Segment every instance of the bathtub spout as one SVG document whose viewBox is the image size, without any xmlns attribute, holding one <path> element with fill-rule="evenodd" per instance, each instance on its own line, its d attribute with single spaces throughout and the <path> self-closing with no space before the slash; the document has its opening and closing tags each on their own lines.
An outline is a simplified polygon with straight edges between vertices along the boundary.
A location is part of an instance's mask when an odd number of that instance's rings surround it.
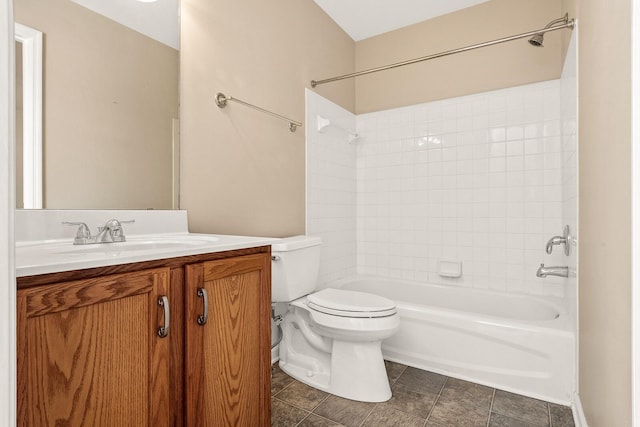
<svg viewBox="0 0 640 427">
<path fill-rule="evenodd" d="M 537 271 L 536 276 L 542 278 L 546 278 L 544 277 L 550 276 L 569 277 L 569 270 L 567 266 L 557 266 L 545 267 L 544 264 L 540 264 L 540 266 Z"/>
</svg>

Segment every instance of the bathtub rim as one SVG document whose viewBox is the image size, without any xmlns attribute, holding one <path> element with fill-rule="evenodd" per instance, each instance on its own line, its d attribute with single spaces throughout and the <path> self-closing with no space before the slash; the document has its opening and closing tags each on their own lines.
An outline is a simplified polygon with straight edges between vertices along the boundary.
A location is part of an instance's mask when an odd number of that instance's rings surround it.
<svg viewBox="0 0 640 427">
<path fill-rule="evenodd" d="M 511 326 L 532 331 L 539 330 L 561 332 L 575 337 L 575 320 L 570 317 L 563 298 L 551 296 L 514 293 L 488 289 L 480 289 L 456 285 L 449 285 L 380 276 L 358 274 L 345 277 L 326 283 L 323 287 L 343 288 L 351 282 L 363 280 L 375 280 L 406 284 L 421 287 L 430 287 L 453 292 L 469 292 L 533 300 L 551 306 L 559 315 L 555 319 L 532 320 L 517 319 L 474 312 L 469 312 L 438 306 L 419 304 L 382 295 L 396 302 L 399 309 L 415 312 L 423 310 L 429 313 L 436 313 L 451 318 L 468 318 L 472 317 L 475 321 L 504 326 Z"/>
</svg>

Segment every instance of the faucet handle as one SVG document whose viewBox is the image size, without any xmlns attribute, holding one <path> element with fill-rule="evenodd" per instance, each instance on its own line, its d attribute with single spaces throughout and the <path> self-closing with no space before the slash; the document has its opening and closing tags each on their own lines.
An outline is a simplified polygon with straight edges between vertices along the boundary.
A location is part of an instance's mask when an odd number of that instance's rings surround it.
<svg viewBox="0 0 640 427">
<path fill-rule="evenodd" d="M 114 229 L 122 229 L 121 224 L 131 223 L 135 223 L 135 220 L 126 220 L 122 221 L 115 219 L 109 219 L 104 226 L 98 226 L 98 231 L 100 232 L 107 228 Z"/>
<path fill-rule="evenodd" d="M 115 219 L 109 219 L 104 226 L 98 227 L 98 231 L 101 233 L 105 232 L 109 234 L 110 238 L 109 242 L 122 242 L 127 241 L 123 232 L 122 224 L 127 223 L 134 223 L 136 220 L 126 220 L 122 221 Z"/>
<path fill-rule="evenodd" d="M 553 246 L 561 244 L 564 245 L 564 252 L 566 256 L 570 255 L 572 237 L 570 234 L 569 226 L 567 224 L 564 228 L 562 236 L 555 236 L 550 239 L 549 240 L 546 245 L 546 254 L 552 254 Z"/>
<path fill-rule="evenodd" d="M 91 233 L 86 223 L 82 222 L 75 222 L 63 221 L 62 223 L 63 225 L 78 226 L 77 232 L 73 243 L 77 245 L 81 244 L 85 244 L 91 242 L 92 238 Z"/>
</svg>

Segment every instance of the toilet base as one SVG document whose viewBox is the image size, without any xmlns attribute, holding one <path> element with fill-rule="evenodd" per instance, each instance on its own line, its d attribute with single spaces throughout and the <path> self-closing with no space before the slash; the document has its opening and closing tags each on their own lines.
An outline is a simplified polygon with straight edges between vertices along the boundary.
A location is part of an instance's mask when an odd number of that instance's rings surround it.
<svg viewBox="0 0 640 427">
<path fill-rule="evenodd" d="M 306 321 L 292 313 L 288 313 L 283 324 L 284 335 L 280 345 L 280 357 L 279 366 L 283 371 L 299 381 L 318 389 L 347 399 L 366 402 L 384 402 L 391 398 L 391 392 L 381 350 L 381 341 L 361 342 L 347 342 L 325 339 L 324 348 L 318 348 L 319 344 L 313 339 L 309 340 L 317 345 L 312 346 L 304 336 L 302 330 L 309 332 L 301 323 Z"/>
</svg>

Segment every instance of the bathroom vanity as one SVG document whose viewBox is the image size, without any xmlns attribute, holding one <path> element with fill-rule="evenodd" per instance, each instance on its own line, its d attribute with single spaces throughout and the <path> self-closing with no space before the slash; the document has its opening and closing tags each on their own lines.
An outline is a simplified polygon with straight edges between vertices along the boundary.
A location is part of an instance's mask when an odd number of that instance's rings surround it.
<svg viewBox="0 0 640 427">
<path fill-rule="evenodd" d="M 18 425 L 119 425 L 154 426 L 270 425 L 270 356 L 271 250 L 265 239 L 236 236 L 210 236 L 213 241 L 199 245 L 180 246 L 179 242 L 202 237 L 187 234 L 180 237 L 133 239 L 127 242 L 132 250 L 121 249 L 116 256 L 113 248 L 127 248 L 120 244 L 79 249 L 70 242 L 49 244 L 49 256 L 38 255 L 39 247 L 17 248 L 17 273 Z M 52 260 L 48 273 L 28 274 L 42 269 L 57 254 L 65 251 L 93 259 L 79 261 L 84 268 L 69 269 Z M 43 260 L 40 264 L 24 262 L 33 251 Z M 167 241 L 178 242 L 173 251 Z M 156 251 L 143 244 L 152 241 Z M 97 251 L 87 256 L 83 251 Z"/>
</svg>

